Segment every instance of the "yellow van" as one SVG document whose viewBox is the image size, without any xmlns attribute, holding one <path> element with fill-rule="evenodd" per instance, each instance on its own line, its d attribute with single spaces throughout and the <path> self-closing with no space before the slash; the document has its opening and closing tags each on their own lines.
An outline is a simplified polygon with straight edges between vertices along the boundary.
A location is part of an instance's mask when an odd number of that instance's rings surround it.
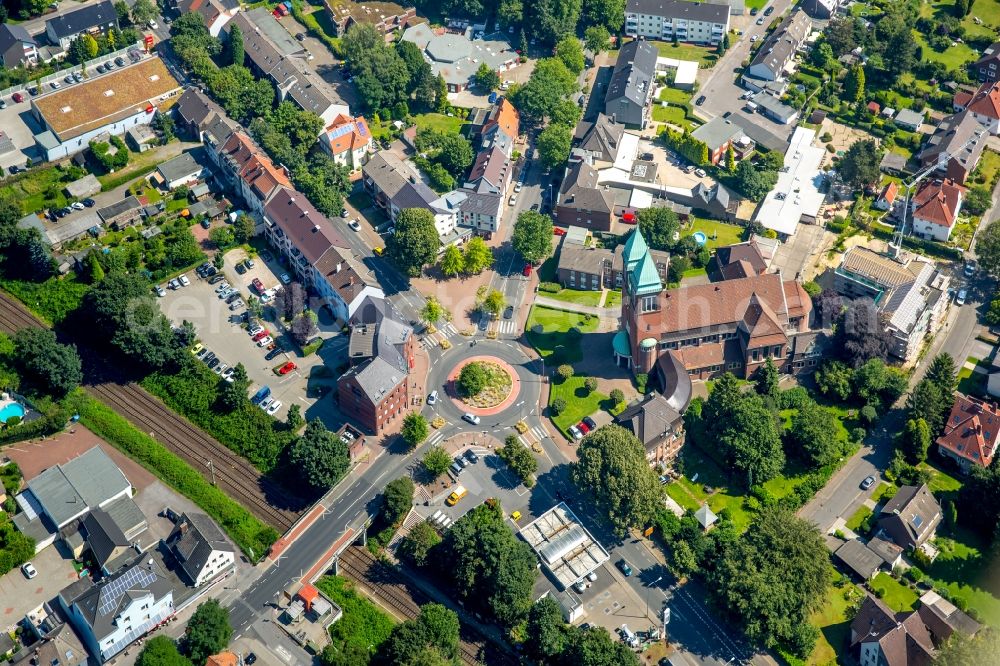
<svg viewBox="0 0 1000 666">
<path fill-rule="evenodd" d="M 447 505 L 452 506 L 456 505 L 468 492 L 462 485 L 458 485 L 452 493 L 447 497 L 446 502 Z"/>
</svg>

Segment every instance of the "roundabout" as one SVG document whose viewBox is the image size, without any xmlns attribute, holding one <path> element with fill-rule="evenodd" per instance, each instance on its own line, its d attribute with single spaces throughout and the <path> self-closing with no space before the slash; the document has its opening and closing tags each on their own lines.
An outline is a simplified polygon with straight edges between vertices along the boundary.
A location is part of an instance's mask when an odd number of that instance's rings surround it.
<svg viewBox="0 0 1000 666">
<path fill-rule="evenodd" d="M 488 355 L 478 355 L 464 358 L 450 370 L 447 377 L 447 390 L 450 400 L 461 410 L 480 416 L 490 416 L 502 413 L 515 403 L 520 393 L 521 381 L 515 368 L 508 362 L 496 356 Z M 481 388 L 473 395 L 462 395 L 461 384 L 465 377 L 472 374 L 471 369 L 478 369 L 482 384 Z"/>
</svg>

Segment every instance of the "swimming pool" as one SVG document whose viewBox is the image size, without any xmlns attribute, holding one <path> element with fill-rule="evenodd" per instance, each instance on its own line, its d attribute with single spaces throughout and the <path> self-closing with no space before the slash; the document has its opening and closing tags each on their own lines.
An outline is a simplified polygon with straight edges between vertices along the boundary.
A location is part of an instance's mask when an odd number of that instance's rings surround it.
<svg viewBox="0 0 1000 666">
<path fill-rule="evenodd" d="M 16 402 L 9 402 L 0 409 L 0 422 L 5 423 L 11 418 L 14 417 L 23 418 L 25 414 L 24 408 Z"/>
<path fill-rule="evenodd" d="M 700 247 L 706 244 L 707 238 L 704 232 L 696 231 L 692 235 Z"/>
</svg>

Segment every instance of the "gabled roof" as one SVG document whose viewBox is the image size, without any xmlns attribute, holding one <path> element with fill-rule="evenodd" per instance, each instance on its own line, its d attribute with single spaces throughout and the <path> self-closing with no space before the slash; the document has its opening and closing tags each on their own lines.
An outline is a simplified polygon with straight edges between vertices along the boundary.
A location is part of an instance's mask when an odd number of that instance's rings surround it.
<svg viewBox="0 0 1000 666">
<path fill-rule="evenodd" d="M 36 40 L 31 36 L 23 26 L 6 23 L 0 24 L 0 54 L 3 54 L 8 49 L 16 45 L 20 46 L 24 43 L 37 44 Z"/>
<path fill-rule="evenodd" d="M 276 190 L 265 205 L 264 211 L 267 218 L 276 224 L 310 263 L 314 264 L 333 246 L 348 248 L 348 244 L 335 228 L 333 222 L 317 210 L 304 195 L 290 188 L 283 187 Z"/>
<path fill-rule="evenodd" d="M 736 279 L 763 273 L 767 269 L 768 265 L 756 242 L 753 240 L 728 246 L 718 247 L 713 261 L 716 269 L 722 279 Z"/>
<path fill-rule="evenodd" d="M 959 457 L 981 466 L 988 467 L 993 460 L 1000 437 L 1000 413 L 995 406 L 958 393 L 944 427 L 944 432 L 936 441 L 938 445 Z"/>
<path fill-rule="evenodd" d="M 107 512 L 100 509 L 94 509 L 84 519 L 81 525 L 86 534 L 86 542 L 91 551 L 98 566 L 104 567 L 119 548 L 127 548 L 131 544 L 123 532 Z"/>
<path fill-rule="evenodd" d="M 341 114 L 336 117 L 331 124 L 324 131 L 324 139 L 328 144 L 333 155 L 355 151 L 371 143 L 372 137 L 365 118 L 360 116 L 354 118 Z"/>
<path fill-rule="evenodd" d="M 881 567 L 883 562 L 882 558 L 858 539 L 849 539 L 839 546 L 834 553 L 843 563 L 862 579 L 866 581 L 871 579 Z"/>
<path fill-rule="evenodd" d="M 377 406 L 401 382 L 407 381 L 408 361 L 404 354 L 407 342 L 413 334 L 412 329 L 402 322 L 395 310 L 389 304 L 381 310 L 375 308 L 356 311 L 356 318 L 352 320 L 352 339 L 356 332 L 365 336 L 363 346 L 366 350 L 371 344 L 371 350 L 365 353 L 368 360 L 351 367 L 343 374 L 342 379 L 353 378 L 372 404 Z M 357 315 L 374 315 L 375 323 L 357 324 Z"/>
<path fill-rule="evenodd" d="M 168 539 L 172 553 L 191 581 L 195 581 L 204 569 L 215 551 L 234 552 L 234 550 L 217 524 L 206 515 L 201 513 L 184 513 Z"/>
<path fill-rule="evenodd" d="M 618 153 L 625 130 L 624 124 L 616 123 L 607 115 L 600 113 L 596 121 L 591 124 L 587 123 L 585 132 L 580 140 L 579 146 L 582 150 L 599 155 L 598 159 L 609 162 L 613 162 L 617 159 Z"/>
<path fill-rule="evenodd" d="M 648 447 L 658 444 L 662 438 L 675 430 L 681 421 L 681 413 L 670 405 L 667 399 L 659 393 L 655 393 L 640 403 L 629 407 L 616 418 L 616 422 L 629 429 L 644 445 Z"/>
<path fill-rule="evenodd" d="M 956 161 L 967 171 L 972 171 L 977 164 L 991 134 L 967 111 L 962 111 L 946 118 L 940 122 L 933 135 L 928 139 L 924 148 L 919 154 L 919 159 L 925 164 L 939 160 L 942 154 L 949 155 L 949 160 Z M 905 167 L 905 159 L 902 164 L 899 168 Z"/>
<path fill-rule="evenodd" d="M 257 194 L 261 201 L 265 201 L 277 187 L 291 188 L 292 184 L 284 169 L 277 167 L 256 143 L 248 135 L 241 131 L 231 133 L 220 153 L 228 157 L 236 164 L 238 176 Z"/>
<path fill-rule="evenodd" d="M 656 47 L 645 40 L 636 40 L 627 43 L 621 48 L 605 98 L 606 104 L 624 98 L 639 106 L 644 106 L 654 81 L 658 54 Z"/>
<path fill-rule="evenodd" d="M 691 134 L 691 136 L 706 144 L 710 153 L 714 152 L 723 146 L 737 139 L 743 135 L 743 129 L 727 119 L 716 117 L 705 124 L 695 129 Z"/>
<path fill-rule="evenodd" d="M 879 200 L 884 201 L 890 205 L 892 205 L 898 192 L 898 186 L 896 181 L 890 181 L 883 189 L 879 196 Z"/>
<path fill-rule="evenodd" d="M 978 60 L 973 63 L 973 67 L 978 67 L 993 62 L 1000 62 L 1000 42 L 995 42 L 983 50 L 982 55 Z"/>
<path fill-rule="evenodd" d="M 174 107 L 176 112 L 183 122 L 196 127 L 201 130 L 212 120 L 213 115 L 224 116 L 224 112 L 218 104 L 198 89 L 189 87 L 180 97 Z"/>
<path fill-rule="evenodd" d="M 719 23 L 726 23 L 730 12 L 728 4 L 708 2 L 691 2 L 684 0 L 628 0 L 626 12 L 644 14 L 668 18 Z"/>
<path fill-rule="evenodd" d="M 489 136 L 498 131 L 503 132 L 511 141 L 516 140 L 519 134 L 519 113 L 515 107 L 504 97 L 499 100 L 495 107 L 491 110 L 490 117 L 483 126 L 483 132 L 484 136 Z"/>
<path fill-rule="evenodd" d="M 584 162 L 578 162 L 571 166 L 564 180 L 558 206 L 579 210 L 599 212 L 611 214 L 614 210 L 614 197 L 612 193 L 598 185 L 598 172 Z"/>
<path fill-rule="evenodd" d="M 929 536 L 941 518 L 941 508 L 925 484 L 918 486 L 903 486 L 897 492 L 884 506 L 881 512 L 879 523 L 899 546 L 905 549 L 912 549 L 922 544 Z"/>
<path fill-rule="evenodd" d="M 918 191 L 913 200 L 914 209 L 913 217 L 947 228 L 951 228 L 957 219 L 961 203 L 961 198 L 967 190 L 950 179 L 925 181 Z"/>
<path fill-rule="evenodd" d="M 409 166 L 390 151 L 381 151 L 372 155 L 363 168 L 363 174 L 400 209 L 409 208 L 426 208 L 439 197 L 427 186 Z"/>
<path fill-rule="evenodd" d="M 113 23 L 117 23 L 117 13 L 111 0 L 104 0 L 101 2 L 80 8 L 46 21 L 46 30 L 50 29 L 56 37 L 60 39 L 74 36 L 80 33 Z"/>
<path fill-rule="evenodd" d="M 773 73 L 778 74 L 786 65 L 812 29 L 812 22 L 806 13 L 796 9 L 786 17 L 763 43 L 751 61 L 750 67 L 763 66 Z"/>
<path fill-rule="evenodd" d="M 1000 82 L 990 82 L 982 85 L 972 97 L 972 99 L 965 105 L 968 110 L 976 114 L 984 116 L 993 119 L 1000 119 Z"/>
<path fill-rule="evenodd" d="M 495 145 L 488 149 L 481 151 L 477 154 L 469 175 L 468 182 L 473 183 L 484 181 L 494 188 L 500 189 L 508 170 L 513 167 L 509 158 L 500 147 Z"/>
</svg>

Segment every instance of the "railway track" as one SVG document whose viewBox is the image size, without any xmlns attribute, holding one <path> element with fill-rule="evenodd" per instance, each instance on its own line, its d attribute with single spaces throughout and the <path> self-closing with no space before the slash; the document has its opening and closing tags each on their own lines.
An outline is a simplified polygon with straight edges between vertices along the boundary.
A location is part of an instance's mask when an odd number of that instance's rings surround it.
<svg viewBox="0 0 1000 666">
<path fill-rule="evenodd" d="M 342 573 L 348 577 L 365 584 L 379 600 L 398 612 L 407 619 L 414 619 L 418 616 L 421 606 L 433 601 L 424 592 L 409 584 L 397 570 L 377 560 L 365 549 L 350 547 L 340 555 L 338 563 Z M 472 666 L 487 664 L 491 666 L 515 666 L 517 662 L 501 651 L 472 627 L 462 623 L 459 651 L 463 663 Z"/>
<path fill-rule="evenodd" d="M 263 475 L 246 460 L 180 416 L 160 401 L 133 382 L 98 381 L 86 386 L 85 390 L 179 456 L 263 521 L 283 533 L 293 525 L 304 508 L 298 499 L 290 496 L 277 484 Z M 18 301 L 5 293 L 0 292 L 0 330 L 9 333 L 28 327 L 47 327 Z M 96 356 L 91 354 L 84 359 L 100 363 Z"/>
</svg>

